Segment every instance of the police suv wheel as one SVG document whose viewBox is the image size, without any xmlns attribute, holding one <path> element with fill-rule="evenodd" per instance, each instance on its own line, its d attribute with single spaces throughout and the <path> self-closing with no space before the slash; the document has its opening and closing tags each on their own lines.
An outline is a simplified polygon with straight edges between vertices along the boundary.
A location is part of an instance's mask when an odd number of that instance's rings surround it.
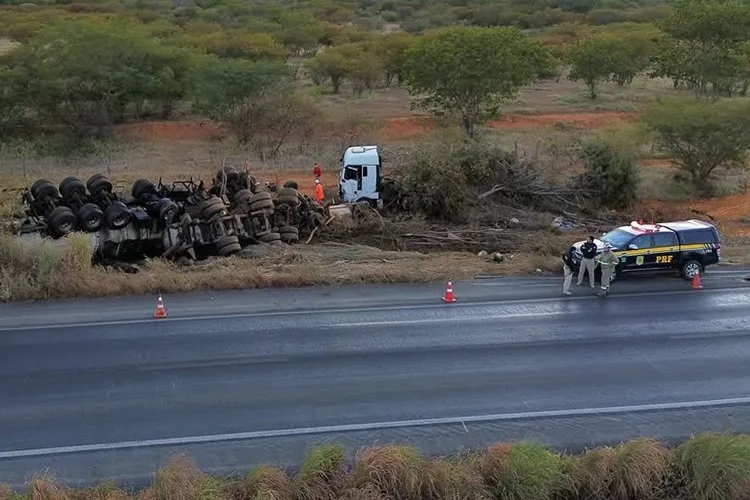
<svg viewBox="0 0 750 500">
<path fill-rule="evenodd" d="M 681 276 L 686 280 L 691 280 L 697 272 L 703 273 L 703 267 L 700 262 L 695 260 L 691 260 L 686 262 L 682 265 L 681 272 Z"/>
</svg>

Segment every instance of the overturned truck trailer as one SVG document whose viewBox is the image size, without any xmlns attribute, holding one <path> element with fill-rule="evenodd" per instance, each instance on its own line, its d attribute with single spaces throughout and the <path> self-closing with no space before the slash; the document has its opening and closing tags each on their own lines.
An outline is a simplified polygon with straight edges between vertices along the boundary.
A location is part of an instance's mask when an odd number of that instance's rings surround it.
<svg viewBox="0 0 750 500">
<path fill-rule="evenodd" d="M 23 196 L 27 216 L 17 229 L 18 233 L 40 232 L 54 238 L 60 238 L 75 230 L 92 233 L 96 257 L 103 259 L 141 258 L 147 256 L 169 258 L 188 256 L 194 259 L 201 259 L 211 255 L 229 256 L 240 251 L 243 246 L 261 243 L 296 243 L 302 234 L 310 233 L 325 220 L 323 208 L 298 192 L 296 182 L 288 181 L 278 193 L 263 190 L 253 178 L 229 167 L 219 171 L 209 188 L 192 180 L 155 184 L 146 179 L 139 179 L 133 184 L 129 197 L 115 194 L 108 179 L 100 174 L 92 177 L 86 185 L 74 178 L 67 178 L 57 187 L 48 180 L 37 181 Z M 74 199 L 69 195 L 71 182 L 76 186 Z"/>
</svg>

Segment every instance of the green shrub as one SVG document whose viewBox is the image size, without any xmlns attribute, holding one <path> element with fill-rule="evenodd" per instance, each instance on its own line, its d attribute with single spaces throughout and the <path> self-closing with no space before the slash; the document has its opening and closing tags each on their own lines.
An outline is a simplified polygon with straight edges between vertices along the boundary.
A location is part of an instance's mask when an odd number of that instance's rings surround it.
<svg viewBox="0 0 750 500">
<path fill-rule="evenodd" d="M 562 457 L 537 444 L 521 442 L 516 444 L 502 444 L 491 446 L 485 454 L 480 466 L 481 473 L 486 483 L 494 493 L 495 498 L 502 500 L 544 500 L 552 498 L 562 485 L 564 480 Z"/>
<path fill-rule="evenodd" d="M 675 452 L 677 461 L 678 475 L 684 482 L 687 496 L 695 500 L 746 500 L 750 495 L 750 436 L 707 433 L 696 436 L 679 446 Z"/>
<path fill-rule="evenodd" d="M 583 155 L 585 162 L 585 172 L 574 181 L 589 193 L 592 200 L 598 206 L 605 206 L 611 209 L 628 207 L 638 199 L 639 175 L 634 159 L 605 143 L 590 143 L 583 146 Z"/>
</svg>

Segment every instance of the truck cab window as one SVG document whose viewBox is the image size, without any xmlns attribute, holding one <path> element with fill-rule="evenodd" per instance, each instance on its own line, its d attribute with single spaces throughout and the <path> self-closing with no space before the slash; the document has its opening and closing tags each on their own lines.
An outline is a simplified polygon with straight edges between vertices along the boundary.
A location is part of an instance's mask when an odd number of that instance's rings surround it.
<svg viewBox="0 0 750 500">
<path fill-rule="evenodd" d="M 344 173 L 344 180 L 353 180 L 357 181 L 357 180 L 361 179 L 361 175 L 362 167 L 360 166 L 347 166 Z"/>
</svg>

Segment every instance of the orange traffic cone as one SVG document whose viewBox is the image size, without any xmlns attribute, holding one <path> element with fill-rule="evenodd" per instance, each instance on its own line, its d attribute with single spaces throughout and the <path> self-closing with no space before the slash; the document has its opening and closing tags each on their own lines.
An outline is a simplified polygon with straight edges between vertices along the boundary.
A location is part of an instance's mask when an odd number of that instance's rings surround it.
<svg viewBox="0 0 750 500">
<path fill-rule="evenodd" d="M 447 285 L 446 290 L 442 299 L 445 303 L 449 303 L 456 302 L 457 300 L 454 295 L 452 282 L 449 281 Z"/>
<path fill-rule="evenodd" d="M 701 289 L 703 288 L 701 282 L 700 276 L 700 272 L 698 270 L 695 275 L 693 277 L 691 283 L 691 288 L 694 289 Z"/>
<path fill-rule="evenodd" d="M 154 314 L 154 318 L 165 318 L 167 317 L 167 313 L 165 308 L 161 294 L 159 294 L 157 302 L 157 305 Z"/>
</svg>

